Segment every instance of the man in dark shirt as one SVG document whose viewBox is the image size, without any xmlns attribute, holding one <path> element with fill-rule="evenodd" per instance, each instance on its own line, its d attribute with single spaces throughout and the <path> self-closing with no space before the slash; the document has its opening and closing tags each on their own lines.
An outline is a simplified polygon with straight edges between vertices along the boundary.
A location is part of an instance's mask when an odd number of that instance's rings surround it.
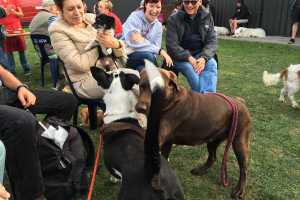
<svg viewBox="0 0 300 200">
<path fill-rule="evenodd" d="M 245 4 L 243 0 L 237 0 L 236 3 L 236 10 L 234 14 L 230 19 L 229 22 L 232 36 L 234 34 L 236 29 L 237 29 L 239 24 L 241 24 L 248 23 L 248 19 L 250 14 L 248 8 Z"/>
<path fill-rule="evenodd" d="M 168 52 L 173 60 L 175 69 L 183 74 L 187 79 L 193 91 L 204 93 L 209 92 L 216 92 L 217 82 L 217 64 L 215 59 L 213 58 L 215 54 L 217 46 L 217 42 L 213 19 L 210 12 L 202 6 L 202 0 L 183 0 L 183 9 L 170 16 L 167 23 L 167 35 L 166 43 Z"/>
<path fill-rule="evenodd" d="M 295 42 L 295 38 L 296 38 L 299 26 L 300 18 L 300 0 L 291 0 L 290 2 L 291 6 L 290 4 L 292 11 L 291 17 L 292 19 L 292 30 L 291 39 L 289 40 L 289 44 L 294 44 Z"/>
</svg>

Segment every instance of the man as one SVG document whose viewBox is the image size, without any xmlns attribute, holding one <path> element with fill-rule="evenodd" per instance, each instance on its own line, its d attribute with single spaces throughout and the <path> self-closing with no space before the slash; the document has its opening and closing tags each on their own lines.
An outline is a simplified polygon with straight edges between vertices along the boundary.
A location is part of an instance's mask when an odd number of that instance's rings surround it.
<svg viewBox="0 0 300 200">
<path fill-rule="evenodd" d="M 116 37 L 120 37 L 122 34 L 122 23 L 118 16 L 114 13 L 112 11 L 113 5 L 111 1 L 107 0 L 100 0 L 98 3 L 98 11 L 99 13 L 107 15 L 113 17 L 115 21 L 115 35 Z"/>
<path fill-rule="evenodd" d="M 0 97 L 7 97 L 5 98 L 1 98 L 0 109 L 0 138 L 3 142 L 6 148 L 6 167 L 12 188 L 16 200 L 42 200 L 46 199 L 43 195 L 44 190 L 43 181 L 37 148 L 37 122 L 33 114 L 47 114 L 47 116 L 55 116 L 66 121 L 70 119 L 77 105 L 76 99 L 72 95 L 57 91 L 36 91 L 33 93 L 29 90 L 27 86 L 23 84 L 0 65 L 0 78 L 2 82 L 8 89 L 0 90 Z M 29 112 L 25 110 L 25 109 L 31 110 Z"/>
<path fill-rule="evenodd" d="M 290 6 L 292 13 L 291 15 L 292 19 L 292 30 L 291 39 L 289 40 L 289 44 L 293 44 L 295 43 L 295 39 L 297 35 L 298 30 L 300 21 L 300 0 L 291 0 L 290 2 Z"/>
<path fill-rule="evenodd" d="M 175 66 L 174 66 L 177 71 L 182 73 L 187 79 L 193 91 L 204 93 L 209 92 L 216 92 L 217 80 L 217 64 L 215 59 L 213 58 L 216 52 L 217 44 L 216 34 L 214 30 L 214 26 L 213 19 L 208 9 L 204 9 L 202 6 L 202 0 L 183 0 L 183 9 L 170 16 L 167 22 L 167 30 L 166 43 L 168 52 L 172 58 Z"/>
<path fill-rule="evenodd" d="M 55 4 L 53 0 L 43 0 L 42 5 L 36 9 L 40 9 L 40 10 L 37 15 L 33 18 L 29 26 L 31 34 L 37 34 L 49 36 L 48 29 L 49 24 L 48 22 L 49 18 L 59 15 Z"/>
</svg>

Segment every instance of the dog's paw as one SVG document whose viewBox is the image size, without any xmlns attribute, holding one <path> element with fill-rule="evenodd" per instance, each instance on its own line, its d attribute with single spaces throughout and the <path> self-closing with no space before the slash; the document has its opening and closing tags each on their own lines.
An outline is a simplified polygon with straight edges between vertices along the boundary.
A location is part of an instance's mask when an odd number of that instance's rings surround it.
<svg viewBox="0 0 300 200">
<path fill-rule="evenodd" d="M 282 96 L 280 96 L 278 100 L 281 102 L 285 103 L 286 101 L 284 97 Z"/>
<path fill-rule="evenodd" d="M 110 182 L 116 184 L 121 182 L 121 179 L 119 179 L 111 175 L 110 178 Z"/>
<path fill-rule="evenodd" d="M 300 107 L 299 106 L 297 103 L 292 103 L 292 107 L 296 109 Z"/>
<path fill-rule="evenodd" d="M 238 188 L 238 187 L 232 191 L 231 196 L 233 199 L 239 200 L 243 199 L 244 193 L 244 189 L 242 188 Z"/>
</svg>

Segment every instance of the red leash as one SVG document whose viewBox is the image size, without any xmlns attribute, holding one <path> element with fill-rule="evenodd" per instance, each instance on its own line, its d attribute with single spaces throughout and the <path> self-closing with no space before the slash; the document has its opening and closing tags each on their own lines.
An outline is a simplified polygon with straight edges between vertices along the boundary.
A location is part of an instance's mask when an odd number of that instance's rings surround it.
<svg viewBox="0 0 300 200">
<path fill-rule="evenodd" d="M 221 166 L 221 180 L 224 187 L 227 187 L 229 184 L 227 174 L 227 169 L 228 153 L 236 134 L 238 119 L 238 108 L 236 102 L 231 98 L 221 93 L 207 93 L 209 94 L 213 94 L 221 97 L 228 103 L 232 110 L 232 120 L 230 130 L 224 152 L 224 155 Z"/>
<path fill-rule="evenodd" d="M 99 166 L 99 162 L 100 160 L 103 147 L 103 133 L 102 135 L 104 128 L 103 130 L 103 125 L 100 129 L 99 140 L 97 150 L 96 156 L 94 164 L 93 172 L 91 181 L 88 194 L 87 200 L 91 200 L 92 199 L 92 195 L 93 191 L 96 178 L 98 166 Z"/>
</svg>

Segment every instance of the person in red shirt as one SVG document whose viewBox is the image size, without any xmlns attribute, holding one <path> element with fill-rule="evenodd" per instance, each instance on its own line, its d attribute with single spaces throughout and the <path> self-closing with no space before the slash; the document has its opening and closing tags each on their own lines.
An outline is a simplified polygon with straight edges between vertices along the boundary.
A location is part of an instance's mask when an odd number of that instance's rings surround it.
<svg viewBox="0 0 300 200">
<path fill-rule="evenodd" d="M 7 67 L 9 71 L 15 74 L 16 72 L 15 67 L 15 63 L 13 53 L 14 51 L 18 51 L 19 53 L 20 62 L 26 75 L 30 74 L 30 67 L 28 63 L 25 55 L 26 45 L 24 36 L 15 36 L 13 37 L 9 37 L 4 41 L 3 50 L 7 53 L 8 61 L 8 65 Z M 20 6 L 19 5 L 19 0 L 0 0 L 0 6 L 6 10 L 7 16 L 3 18 L 0 19 L 0 24 L 4 25 L 7 32 L 8 33 L 20 33 L 23 31 L 20 19 L 24 16 L 23 12 Z"/>
<path fill-rule="evenodd" d="M 122 23 L 118 16 L 114 13 L 112 11 L 113 5 L 111 1 L 107 0 L 100 0 L 98 3 L 98 11 L 99 13 L 107 15 L 113 17 L 115 20 L 115 37 L 120 37 L 122 34 Z"/>
</svg>

